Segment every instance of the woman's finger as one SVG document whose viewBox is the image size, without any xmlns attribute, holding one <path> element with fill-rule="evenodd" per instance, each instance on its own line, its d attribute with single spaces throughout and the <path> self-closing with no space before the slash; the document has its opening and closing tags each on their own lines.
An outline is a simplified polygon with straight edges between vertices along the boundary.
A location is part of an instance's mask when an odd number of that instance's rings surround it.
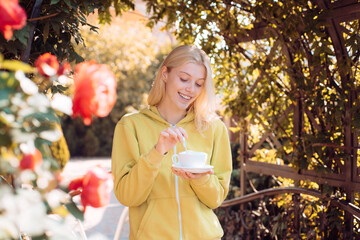
<svg viewBox="0 0 360 240">
<path fill-rule="evenodd" d="M 188 173 L 187 175 L 189 179 L 197 179 L 202 177 L 206 175 L 213 175 L 214 173 L 214 171 L 212 170 L 209 171 L 204 173 Z"/>
<path fill-rule="evenodd" d="M 178 139 L 177 134 L 173 129 L 169 128 L 167 130 L 166 128 L 166 132 L 169 134 L 169 138 L 171 138 L 171 140 L 176 140 L 174 141 L 178 142 Z"/>
<path fill-rule="evenodd" d="M 190 179 L 194 178 L 194 175 L 193 174 L 189 172 L 185 172 L 185 175 L 188 176 L 186 177 Z"/>
<path fill-rule="evenodd" d="M 184 179 L 188 179 L 191 177 L 188 176 L 188 172 L 182 171 L 181 169 L 180 174 L 180 176 Z"/>
<path fill-rule="evenodd" d="M 189 178 L 186 174 L 186 172 L 182 170 L 178 171 L 176 170 L 172 167 L 171 169 L 174 174 L 184 179 L 189 179 Z"/>
<path fill-rule="evenodd" d="M 183 137 L 184 136 L 186 138 L 188 138 L 187 132 L 181 127 L 178 127 L 178 129 L 181 133 Z"/>
<path fill-rule="evenodd" d="M 177 139 L 181 142 L 183 138 L 183 134 L 179 128 L 174 128 L 173 130 L 177 135 Z"/>
<path fill-rule="evenodd" d="M 164 130 L 165 131 L 163 131 L 159 134 L 166 138 L 170 137 L 169 136 L 169 133 Z"/>
</svg>

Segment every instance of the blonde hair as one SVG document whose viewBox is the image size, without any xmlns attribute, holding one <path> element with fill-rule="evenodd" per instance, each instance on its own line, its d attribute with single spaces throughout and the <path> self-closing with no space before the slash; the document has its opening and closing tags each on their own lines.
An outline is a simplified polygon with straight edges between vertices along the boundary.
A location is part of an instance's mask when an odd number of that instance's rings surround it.
<svg viewBox="0 0 360 240">
<path fill-rule="evenodd" d="M 163 62 L 158 70 L 147 100 L 148 105 L 155 106 L 161 103 L 165 95 L 165 84 L 162 78 L 161 70 L 165 66 L 169 72 L 173 68 L 180 66 L 187 63 L 196 63 L 204 66 L 206 70 L 205 86 L 200 94 L 192 106 L 195 114 L 195 125 L 200 132 L 206 129 L 217 116 L 215 112 L 215 93 L 212 78 L 212 72 L 209 59 L 204 51 L 190 45 L 182 45 L 172 50 Z"/>
</svg>

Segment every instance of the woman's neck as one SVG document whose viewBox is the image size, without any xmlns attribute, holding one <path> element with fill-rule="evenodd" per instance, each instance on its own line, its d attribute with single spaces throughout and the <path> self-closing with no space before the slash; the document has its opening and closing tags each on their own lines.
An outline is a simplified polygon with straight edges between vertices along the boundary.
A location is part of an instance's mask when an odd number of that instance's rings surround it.
<svg viewBox="0 0 360 240">
<path fill-rule="evenodd" d="M 160 114 L 166 121 L 172 125 L 176 125 L 179 121 L 185 117 L 186 113 L 186 111 L 180 111 L 177 109 L 172 108 L 168 106 L 165 104 L 159 104 L 157 107 L 158 110 Z"/>
</svg>

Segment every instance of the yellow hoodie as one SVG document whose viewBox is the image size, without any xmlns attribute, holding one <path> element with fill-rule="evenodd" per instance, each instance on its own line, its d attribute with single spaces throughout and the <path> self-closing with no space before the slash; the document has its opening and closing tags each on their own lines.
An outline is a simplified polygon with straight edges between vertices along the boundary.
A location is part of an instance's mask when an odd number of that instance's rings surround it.
<svg viewBox="0 0 360 240">
<path fill-rule="evenodd" d="M 130 235 L 130 240 L 149 240 L 153 239 L 160 240 L 180 239 L 180 224 L 182 228 L 182 240 L 207 240 L 220 239 L 223 234 L 223 231 L 216 216 L 212 210 L 220 206 L 227 196 L 232 168 L 232 160 L 229 139 L 226 127 L 221 120 L 215 120 L 212 125 L 205 131 L 199 134 L 194 123 L 194 113 L 191 111 L 176 125 L 185 129 L 188 135 L 186 142 L 187 150 L 206 152 L 208 156 L 207 164 L 214 166 L 214 175 L 207 175 L 199 179 L 190 180 L 178 178 L 178 188 L 180 200 L 181 224 L 179 220 L 179 210 L 176 198 L 175 177 L 171 170 L 173 150 L 164 155 L 157 152 L 154 147 L 157 142 L 160 132 L 171 126 L 160 115 L 156 107 L 150 107 L 137 113 L 126 115 L 117 124 L 114 134 L 112 154 L 112 173 L 114 177 L 114 192 L 120 203 L 129 207 Z M 185 150 L 180 142 L 177 146 L 177 153 Z"/>
</svg>

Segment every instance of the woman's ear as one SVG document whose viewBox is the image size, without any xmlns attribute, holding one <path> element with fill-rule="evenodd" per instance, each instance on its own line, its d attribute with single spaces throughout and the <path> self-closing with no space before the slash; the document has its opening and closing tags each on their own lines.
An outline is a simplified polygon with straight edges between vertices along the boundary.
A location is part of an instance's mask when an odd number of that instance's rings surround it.
<svg viewBox="0 0 360 240">
<path fill-rule="evenodd" d="M 163 80 L 166 84 L 168 75 L 167 67 L 165 66 L 163 66 L 161 70 L 162 81 Z"/>
</svg>

